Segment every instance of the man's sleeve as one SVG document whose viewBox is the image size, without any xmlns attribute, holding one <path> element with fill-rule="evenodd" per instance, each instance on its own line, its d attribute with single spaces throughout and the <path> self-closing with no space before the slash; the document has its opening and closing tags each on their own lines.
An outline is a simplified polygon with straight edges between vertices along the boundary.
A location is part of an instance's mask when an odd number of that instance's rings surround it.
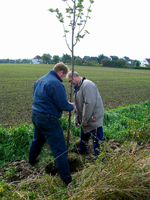
<svg viewBox="0 0 150 200">
<path fill-rule="evenodd" d="M 83 88 L 83 95 L 84 101 L 83 106 L 82 121 L 83 123 L 88 124 L 88 122 L 92 116 L 92 114 L 93 114 L 96 103 L 96 89 L 94 85 L 92 84 L 86 84 Z"/>
<path fill-rule="evenodd" d="M 74 123 L 78 123 L 76 124 L 80 123 L 79 120 L 79 116 L 77 111 L 75 107 L 74 112 Z"/>
<path fill-rule="evenodd" d="M 58 85 L 57 87 L 55 87 L 53 92 L 54 92 L 53 96 L 55 105 L 59 110 L 64 111 L 70 111 L 74 110 L 74 106 L 68 102 L 67 97 L 66 91 L 65 90 L 65 86 L 64 88 L 63 84 Z"/>
</svg>

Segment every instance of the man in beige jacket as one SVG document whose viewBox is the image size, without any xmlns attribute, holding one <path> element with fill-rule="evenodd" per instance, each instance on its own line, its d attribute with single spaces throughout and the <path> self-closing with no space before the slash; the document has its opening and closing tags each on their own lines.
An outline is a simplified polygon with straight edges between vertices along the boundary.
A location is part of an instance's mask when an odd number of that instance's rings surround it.
<svg viewBox="0 0 150 200">
<path fill-rule="evenodd" d="M 88 142 L 92 133 L 93 136 L 93 145 L 95 156 L 99 156 L 100 147 L 103 143 L 103 127 L 102 129 L 103 124 L 104 112 L 104 108 L 102 100 L 99 92 L 96 85 L 91 81 L 87 79 L 84 77 L 80 77 L 78 73 L 76 72 L 73 73 L 73 78 L 72 76 L 72 72 L 69 72 L 66 77 L 68 81 L 69 82 L 73 81 L 74 89 L 74 99 L 75 103 L 74 118 L 75 127 L 78 127 L 80 123 L 81 124 L 81 128 L 80 137 L 81 137 L 79 149 L 74 149 L 71 151 L 78 153 L 78 152 L 82 154 L 86 153 L 87 149 Z"/>
</svg>

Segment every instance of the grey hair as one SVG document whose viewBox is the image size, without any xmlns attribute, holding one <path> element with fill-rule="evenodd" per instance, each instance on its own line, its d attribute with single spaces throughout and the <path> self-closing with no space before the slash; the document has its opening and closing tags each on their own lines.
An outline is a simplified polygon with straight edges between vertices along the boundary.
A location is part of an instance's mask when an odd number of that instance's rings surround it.
<svg viewBox="0 0 150 200">
<path fill-rule="evenodd" d="M 76 72 L 74 70 L 73 74 L 71 70 L 69 73 L 68 71 L 67 77 L 72 78 L 72 74 L 76 76 L 77 77 L 79 77 L 79 74 Z"/>
</svg>

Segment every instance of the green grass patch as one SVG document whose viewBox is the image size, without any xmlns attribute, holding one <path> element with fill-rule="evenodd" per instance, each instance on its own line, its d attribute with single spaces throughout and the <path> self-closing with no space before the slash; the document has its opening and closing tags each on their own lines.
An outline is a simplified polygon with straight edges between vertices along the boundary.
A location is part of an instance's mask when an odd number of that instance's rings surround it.
<svg viewBox="0 0 150 200">
<path fill-rule="evenodd" d="M 104 131 L 104 136 L 105 140 L 115 139 L 120 142 L 124 142 L 127 140 L 132 141 L 134 140 L 142 143 L 149 142 L 150 142 L 150 131 L 149 133 L 150 125 L 150 102 L 147 101 L 139 104 L 122 107 L 117 108 L 119 109 L 115 109 L 108 111 L 106 111 L 104 115 L 104 127 L 103 125 Z M 143 130 L 144 132 L 146 134 L 143 134 Z"/>
<path fill-rule="evenodd" d="M 115 139 L 119 142 L 123 143 L 126 141 L 135 141 L 142 144 L 150 142 L 150 102 L 147 101 L 136 105 L 131 105 L 127 107 L 122 107 L 110 111 L 106 111 L 104 115 L 104 123 L 103 127 L 104 133 L 104 140 L 107 141 L 111 139 Z M 31 143 L 33 135 L 33 125 L 27 124 L 22 124 L 16 128 L 14 127 L 7 129 L 0 125 L 0 165 L 7 163 L 16 159 L 24 159 L 28 160 L 29 147 Z M 72 144 L 74 143 L 77 138 L 78 141 L 80 134 L 80 127 L 76 128 L 74 126 L 74 121 L 72 117 L 71 124 L 71 129 L 72 139 L 70 148 L 72 148 Z M 65 133 L 67 132 L 68 126 L 68 118 L 63 115 L 59 120 L 62 127 Z M 49 151 L 45 151 L 43 150 L 41 155 L 42 159 L 45 155 L 46 158 L 49 154 Z M 64 137 L 66 138 L 66 133 Z"/>
</svg>

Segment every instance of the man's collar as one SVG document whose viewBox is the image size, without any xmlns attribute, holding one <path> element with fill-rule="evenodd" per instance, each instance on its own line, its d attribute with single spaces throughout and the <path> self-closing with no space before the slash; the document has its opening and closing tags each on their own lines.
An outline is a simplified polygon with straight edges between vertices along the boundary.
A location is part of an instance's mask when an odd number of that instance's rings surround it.
<svg viewBox="0 0 150 200">
<path fill-rule="evenodd" d="M 80 91 L 80 88 L 82 84 L 84 81 L 85 80 L 87 79 L 84 77 L 82 78 L 81 79 L 78 85 L 79 86 L 74 86 L 74 93 L 76 93 L 79 89 Z"/>
<path fill-rule="evenodd" d="M 81 84 L 83 78 L 81 77 L 80 81 L 79 82 L 77 87 L 79 87 Z"/>
<path fill-rule="evenodd" d="M 59 76 L 54 70 L 50 70 L 49 73 L 49 74 L 53 75 L 59 80 L 62 82 L 64 81 L 59 77 Z"/>
</svg>

